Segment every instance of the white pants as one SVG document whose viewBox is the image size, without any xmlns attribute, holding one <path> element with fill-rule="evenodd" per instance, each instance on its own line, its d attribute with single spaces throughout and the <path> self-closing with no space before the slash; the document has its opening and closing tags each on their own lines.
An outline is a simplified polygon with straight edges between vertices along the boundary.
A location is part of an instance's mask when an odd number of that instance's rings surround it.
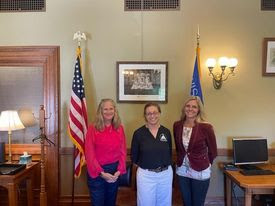
<svg viewBox="0 0 275 206">
<path fill-rule="evenodd" d="M 170 165 L 167 170 L 158 173 L 146 170 L 139 167 L 137 170 L 137 205 L 140 206 L 171 206 L 172 204 L 172 185 L 173 173 L 172 168 Z"/>
</svg>

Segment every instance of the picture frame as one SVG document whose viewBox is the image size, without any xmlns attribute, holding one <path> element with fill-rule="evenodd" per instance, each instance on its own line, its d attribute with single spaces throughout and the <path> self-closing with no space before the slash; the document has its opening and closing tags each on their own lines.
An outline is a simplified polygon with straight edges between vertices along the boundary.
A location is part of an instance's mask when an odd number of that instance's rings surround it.
<svg viewBox="0 0 275 206">
<path fill-rule="evenodd" d="M 275 38 L 264 38 L 263 44 L 263 48 L 262 67 L 262 75 L 265 76 L 275 76 Z"/>
<path fill-rule="evenodd" d="M 117 75 L 117 102 L 139 103 L 143 103 L 151 101 L 161 103 L 168 103 L 168 61 L 158 62 L 136 61 L 119 61 L 116 63 Z"/>
</svg>

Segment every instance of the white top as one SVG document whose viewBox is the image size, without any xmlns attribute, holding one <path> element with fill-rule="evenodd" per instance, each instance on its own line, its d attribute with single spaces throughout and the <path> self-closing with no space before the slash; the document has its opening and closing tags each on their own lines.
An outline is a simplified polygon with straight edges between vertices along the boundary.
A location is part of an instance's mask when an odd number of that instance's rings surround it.
<svg viewBox="0 0 275 206">
<path fill-rule="evenodd" d="M 189 160 L 187 155 L 186 155 L 181 166 L 176 168 L 176 174 L 180 176 L 188 177 L 194 179 L 201 180 L 205 180 L 210 178 L 211 172 L 211 165 L 210 163 L 209 167 L 204 170 L 200 171 L 193 170 L 190 166 Z M 186 151 L 187 151 L 189 144 L 192 132 L 192 128 L 188 127 L 183 127 L 182 140 L 183 145 Z"/>
</svg>

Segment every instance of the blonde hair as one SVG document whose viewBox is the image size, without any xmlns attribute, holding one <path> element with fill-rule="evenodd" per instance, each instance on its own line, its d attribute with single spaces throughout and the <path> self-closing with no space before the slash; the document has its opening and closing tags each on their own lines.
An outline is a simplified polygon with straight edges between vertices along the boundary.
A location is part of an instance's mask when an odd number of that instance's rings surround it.
<svg viewBox="0 0 275 206">
<path fill-rule="evenodd" d="M 117 107 L 115 103 L 112 99 L 102 99 L 99 104 L 98 106 L 96 115 L 94 123 L 95 128 L 100 131 L 104 130 L 105 125 L 104 123 L 104 119 L 102 114 L 103 108 L 104 103 L 109 102 L 111 103 L 114 108 L 114 116 L 112 120 L 112 126 L 116 129 L 118 129 L 121 124 L 121 120 L 118 113 Z"/>
<path fill-rule="evenodd" d="M 185 121 L 186 119 L 185 110 L 185 106 L 186 108 L 187 103 L 193 100 L 195 100 L 197 102 L 198 108 L 199 109 L 198 112 L 196 119 L 196 122 L 204 122 L 206 121 L 205 117 L 204 108 L 203 110 L 203 105 L 199 97 L 197 96 L 192 96 L 188 98 L 185 102 L 182 108 L 181 113 L 181 120 Z"/>
</svg>

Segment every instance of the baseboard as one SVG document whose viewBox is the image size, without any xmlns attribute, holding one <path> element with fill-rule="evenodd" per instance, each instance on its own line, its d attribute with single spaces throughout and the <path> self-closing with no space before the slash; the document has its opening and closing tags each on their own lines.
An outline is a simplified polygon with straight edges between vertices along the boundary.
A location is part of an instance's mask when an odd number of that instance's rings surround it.
<svg viewBox="0 0 275 206">
<path fill-rule="evenodd" d="M 224 198 L 225 197 L 207 197 L 205 202 L 205 206 L 223 206 L 225 205 Z"/>
<path fill-rule="evenodd" d="M 71 206 L 72 204 L 73 201 L 75 205 L 80 206 L 90 206 L 90 199 L 88 195 L 76 195 L 72 201 L 72 196 L 68 195 L 64 196 L 61 196 L 59 199 L 59 204 L 57 205 L 62 206 Z"/>
<path fill-rule="evenodd" d="M 223 197 L 207 197 L 205 204 L 205 206 L 223 206 L 225 205 Z M 74 199 L 74 204 L 78 206 L 90 206 L 90 200 L 89 196 L 85 195 L 80 195 L 82 196 L 75 196 Z M 71 206 L 72 204 L 72 200 L 71 196 L 63 196 L 59 198 L 59 206 Z M 128 198 L 128 203 L 122 204 L 118 199 L 118 206 L 123 206 L 136 205 L 129 202 L 131 198 L 129 200 Z M 179 202 L 178 204 L 172 204 L 176 206 L 179 205 L 183 205 Z M 124 199 L 123 197 L 122 199 Z"/>
</svg>

